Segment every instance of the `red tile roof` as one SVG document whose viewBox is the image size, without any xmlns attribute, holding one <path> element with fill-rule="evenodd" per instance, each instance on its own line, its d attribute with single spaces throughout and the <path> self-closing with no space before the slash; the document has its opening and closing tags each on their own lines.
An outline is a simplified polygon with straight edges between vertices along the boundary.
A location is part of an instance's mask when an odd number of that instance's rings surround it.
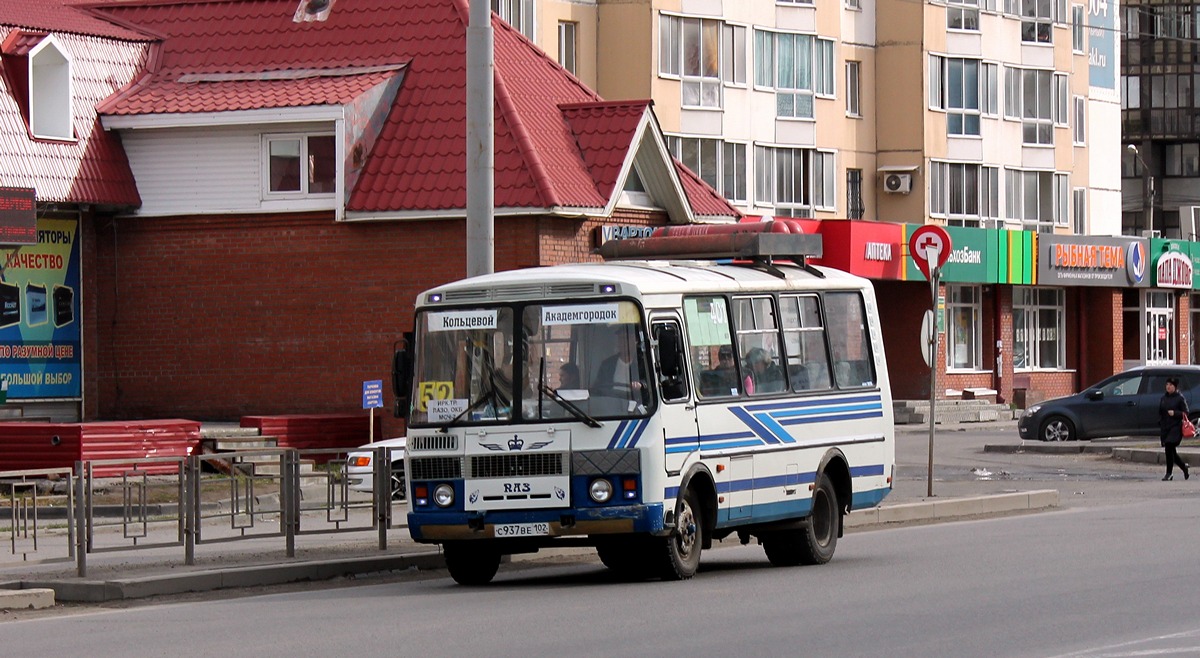
<svg viewBox="0 0 1200 658">
<path fill-rule="evenodd" d="M 84 8 L 78 6 L 81 0 L 6 0 L 0 3 L 0 26 L 6 26 L 59 33 L 135 41 L 149 41 L 146 34 L 93 16 Z"/>
<path fill-rule="evenodd" d="M 335 101 L 358 90 L 352 80 L 317 77 L 288 80 L 260 79 L 265 72 L 405 65 L 403 82 L 372 152 L 346 202 L 350 213 L 459 212 L 466 207 L 466 49 L 467 0 L 335 0 L 326 21 L 293 22 L 299 0 L 136 0 L 95 6 L 95 13 L 163 37 L 146 78 L 103 105 L 103 113 L 135 115 L 287 107 Z M 493 15 L 495 76 L 495 206 L 499 209 L 600 209 L 606 205 L 629 147 L 636 106 L 606 103 L 504 22 Z M 738 212 L 681 169 L 680 176 L 696 213 L 737 217 Z M 234 75 L 260 76 L 252 81 L 184 83 L 180 80 Z M 583 119 L 586 104 L 596 104 L 595 113 L 614 113 L 605 119 Z M 571 108 L 576 120 L 569 120 L 560 106 Z"/>
<path fill-rule="evenodd" d="M 58 44 L 71 58 L 73 92 L 74 96 L 72 124 L 75 141 L 32 139 L 27 123 L 27 78 L 23 75 L 0 75 L 0 185 L 35 189 L 38 201 L 136 207 L 141 202 L 128 161 L 117 137 L 101 129 L 94 107 L 138 74 L 147 44 L 124 40 L 134 33 L 95 20 L 52 0 L 37 2 L 0 2 L 0 39 L 4 41 L 3 67 L 26 67 L 28 50 L 52 33 Z M 94 27 L 95 36 L 84 33 Z"/>
</svg>

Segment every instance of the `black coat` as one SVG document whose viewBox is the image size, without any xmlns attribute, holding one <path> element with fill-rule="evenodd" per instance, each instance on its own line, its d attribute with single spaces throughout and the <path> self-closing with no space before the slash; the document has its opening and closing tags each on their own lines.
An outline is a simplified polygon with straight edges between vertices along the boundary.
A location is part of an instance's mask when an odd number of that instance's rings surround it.
<svg viewBox="0 0 1200 658">
<path fill-rule="evenodd" d="M 1159 415 L 1160 431 L 1160 439 L 1163 444 L 1179 444 L 1182 439 L 1182 419 L 1188 415 L 1188 407 L 1186 399 L 1177 391 L 1172 393 L 1164 393 L 1160 401 Z M 1176 411 L 1174 415 L 1167 414 L 1171 410 Z"/>
</svg>

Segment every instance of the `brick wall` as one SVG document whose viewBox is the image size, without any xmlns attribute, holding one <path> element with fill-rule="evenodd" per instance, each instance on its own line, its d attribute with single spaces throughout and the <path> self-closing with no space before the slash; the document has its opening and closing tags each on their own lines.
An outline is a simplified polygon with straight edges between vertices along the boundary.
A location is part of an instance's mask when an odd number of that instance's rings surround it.
<svg viewBox="0 0 1200 658">
<path fill-rule="evenodd" d="M 100 219 L 84 223 L 85 420 L 179 417 L 201 420 L 236 420 L 244 415 L 360 412 L 363 380 L 389 379 L 393 345 L 412 325 L 414 300 L 421 290 L 466 276 L 465 224 L 463 220 L 335 223 L 326 215 Z M 545 217 L 499 218 L 495 225 L 495 266 L 497 270 L 591 259 L 591 229 L 604 222 Z M 660 224 L 666 219 L 661 213 L 629 213 L 610 222 Z M 403 431 L 388 405 L 383 411 L 385 437 Z M 385 383 L 387 405 L 392 400 L 390 383 Z"/>
</svg>

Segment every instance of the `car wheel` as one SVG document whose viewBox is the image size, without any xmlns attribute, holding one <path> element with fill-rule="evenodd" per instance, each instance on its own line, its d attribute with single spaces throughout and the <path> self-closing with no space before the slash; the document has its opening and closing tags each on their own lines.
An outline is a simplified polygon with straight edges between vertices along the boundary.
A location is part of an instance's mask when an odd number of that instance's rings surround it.
<svg viewBox="0 0 1200 658">
<path fill-rule="evenodd" d="M 392 464 L 391 475 L 390 495 L 392 501 L 401 501 L 406 500 L 405 477 L 403 461 Z"/>
<path fill-rule="evenodd" d="M 1039 436 L 1043 441 L 1071 441 L 1077 438 L 1074 426 L 1069 420 L 1061 416 L 1054 416 L 1049 418 L 1042 424 Z"/>
</svg>

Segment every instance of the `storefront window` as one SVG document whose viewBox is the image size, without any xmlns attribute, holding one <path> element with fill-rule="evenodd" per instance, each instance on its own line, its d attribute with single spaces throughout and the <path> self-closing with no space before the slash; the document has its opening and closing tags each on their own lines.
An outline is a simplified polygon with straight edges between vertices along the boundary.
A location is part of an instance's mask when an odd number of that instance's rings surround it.
<svg viewBox="0 0 1200 658">
<path fill-rule="evenodd" d="M 947 309 L 949 342 L 947 360 L 947 370 L 978 370 L 980 362 L 981 293 L 980 286 L 947 286 Z"/>
<path fill-rule="evenodd" d="M 1064 290 L 1055 288 L 1018 288 L 1014 290 L 1013 315 L 1014 341 L 1014 368 L 1018 370 L 1039 369 L 1065 369 L 1065 300 Z"/>
</svg>

